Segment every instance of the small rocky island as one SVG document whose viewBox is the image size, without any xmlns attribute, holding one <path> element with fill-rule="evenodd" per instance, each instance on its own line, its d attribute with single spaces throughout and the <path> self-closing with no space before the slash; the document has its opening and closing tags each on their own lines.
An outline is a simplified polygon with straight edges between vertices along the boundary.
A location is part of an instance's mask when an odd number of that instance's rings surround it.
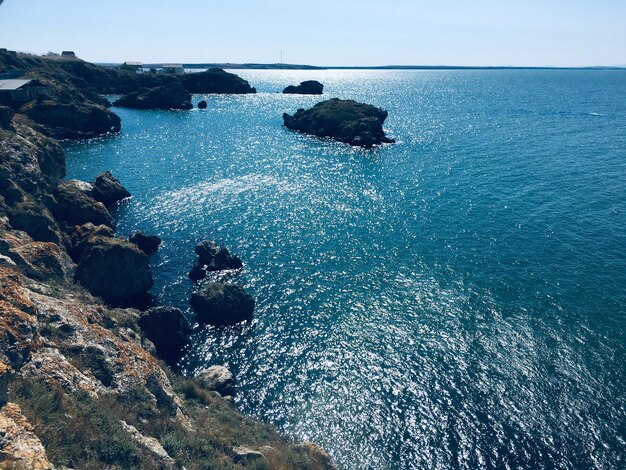
<svg viewBox="0 0 626 470">
<path fill-rule="evenodd" d="M 383 124 L 388 115 L 387 111 L 374 106 L 350 100 L 341 100 L 336 98 L 318 103 L 312 109 L 298 109 L 295 115 L 283 114 L 284 124 L 288 129 L 307 134 L 325 138 L 329 138 L 355 146 L 366 148 L 385 143 L 393 143 L 394 140 L 386 136 L 383 129 Z"/>
<path fill-rule="evenodd" d="M 319 95 L 323 94 L 324 85 L 316 80 L 311 80 L 301 82 L 299 86 L 289 85 L 283 90 L 283 94 L 298 94 Z"/>
</svg>

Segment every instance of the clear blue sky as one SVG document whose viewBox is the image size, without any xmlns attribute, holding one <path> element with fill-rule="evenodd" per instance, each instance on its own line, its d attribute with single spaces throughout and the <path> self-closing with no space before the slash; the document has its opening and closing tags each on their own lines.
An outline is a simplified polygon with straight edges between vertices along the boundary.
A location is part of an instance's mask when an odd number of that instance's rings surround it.
<svg viewBox="0 0 626 470">
<path fill-rule="evenodd" d="M 99 62 L 133 60 L 148 62 L 278 62 L 282 48 L 285 62 L 324 65 L 442 64 L 467 65 L 542 65 L 565 66 L 626 64 L 626 0 L 321 0 L 309 1 L 287 0 L 73 0 L 5 0 L 0 7 L 0 47 L 38 53 L 71 49 L 84 59 Z"/>
</svg>

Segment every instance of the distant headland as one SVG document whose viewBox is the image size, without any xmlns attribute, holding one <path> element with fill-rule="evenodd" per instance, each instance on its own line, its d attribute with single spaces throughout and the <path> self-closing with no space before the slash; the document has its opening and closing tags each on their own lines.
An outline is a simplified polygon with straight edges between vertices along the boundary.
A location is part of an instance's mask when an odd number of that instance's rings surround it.
<svg viewBox="0 0 626 470">
<path fill-rule="evenodd" d="M 188 63 L 180 64 L 186 69 L 207 69 L 211 68 L 230 69 L 275 70 L 554 70 L 626 70 L 626 65 L 604 66 L 567 67 L 545 66 L 484 66 L 442 65 L 391 65 L 369 66 L 318 66 L 305 64 L 269 63 Z M 143 68 L 150 69 L 150 68 L 161 69 L 169 64 L 165 63 L 148 63 L 142 64 Z M 105 67 L 121 67 L 124 63 L 96 63 Z"/>
</svg>

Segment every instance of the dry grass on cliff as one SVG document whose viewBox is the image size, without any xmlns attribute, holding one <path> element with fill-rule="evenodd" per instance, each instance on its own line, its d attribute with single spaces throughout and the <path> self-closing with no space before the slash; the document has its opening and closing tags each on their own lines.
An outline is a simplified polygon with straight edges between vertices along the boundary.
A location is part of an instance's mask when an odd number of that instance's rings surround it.
<svg viewBox="0 0 626 470">
<path fill-rule="evenodd" d="M 270 427 L 260 422 L 242 415 L 223 399 L 193 386 L 193 381 L 178 379 L 176 386 L 182 396 L 186 398 L 186 409 L 195 431 L 188 431 L 164 409 L 156 406 L 152 397 L 143 389 L 135 389 L 123 395 L 103 394 L 97 397 L 81 392 L 69 394 L 34 380 L 20 379 L 11 386 L 10 399 L 19 404 L 45 446 L 49 460 L 57 465 L 80 469 L 148 469 L 160 467 L 151 454 L 132 440 L 120 423 L 121 419 L 136 427 L 143 435 L 155 437 L 180 467 L 185 466 L 188 470 L 215 469 L 237 470 L 244 469 L 303 469 L 316 467 L 303 453 Z M 243 446 L 255 449 L 268 445 L 277 450 L 265 461 L 236 464 L 232 458 L 233 446 Z"/>
</svg>

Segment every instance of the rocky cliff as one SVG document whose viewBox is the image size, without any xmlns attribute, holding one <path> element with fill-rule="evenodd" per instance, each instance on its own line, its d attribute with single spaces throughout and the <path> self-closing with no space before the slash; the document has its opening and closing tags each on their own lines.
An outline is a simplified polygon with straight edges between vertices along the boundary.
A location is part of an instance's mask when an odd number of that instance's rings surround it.
<svg viewBox="0 0 626 470">
<path fill-rule="evenodd" d="M 209 468 L 326 469 L 334 467 L 326 452 L 311 443 L 295 444 L 276 432 L 272 427 L 238 413 L 228 396 L 221 395 L 212 381 L 175 376 L 161 359 L 145 331 L 154 339 L 159 337 L 158 320 L 168 312 L 158 310 L 149 316 L 133 308 L 112 307 L 149 288 L 152 281 L 146 255 L 134 244 L 115 237 L 107 205 L 127 195 L 108 172 L 92 183 L 65 180 L 65 160 L 62 148 L 50 135 L 76 135 L 77 125 L 71 124 L 70 132 L 59 132 L 72 120 L 73 110 L 64 118 L 39 117 L 33 109 L 46 103 L 33 103 L 16 110 L 0 110 L 0 328 L 0 468 L 57 469 L 194 469 Z M 75 87 L 88 73 L 98 86 L 110 79 L 102 71 L 85 65 L 80 75 L 71 70 L 76 61 L 67 61 L 60 69 L 68 67 L 67 84 L 59 82 L 49 100 L 59 103 L 80 101 L 94 112 L 110 113 L 90 88 Z M 43 80 L 58 81 L 44 65 L 21 63 Z M 118 267 L 113 259 L 122 264 L 124 273 L 140 286 L 111 275 Z M 100 197 L 113 187 L 120 197 Z M 27 60 L 2 52 L 2 59 Z M 139 327 L 149 321 L 151 328 Z"/>
</svg>

